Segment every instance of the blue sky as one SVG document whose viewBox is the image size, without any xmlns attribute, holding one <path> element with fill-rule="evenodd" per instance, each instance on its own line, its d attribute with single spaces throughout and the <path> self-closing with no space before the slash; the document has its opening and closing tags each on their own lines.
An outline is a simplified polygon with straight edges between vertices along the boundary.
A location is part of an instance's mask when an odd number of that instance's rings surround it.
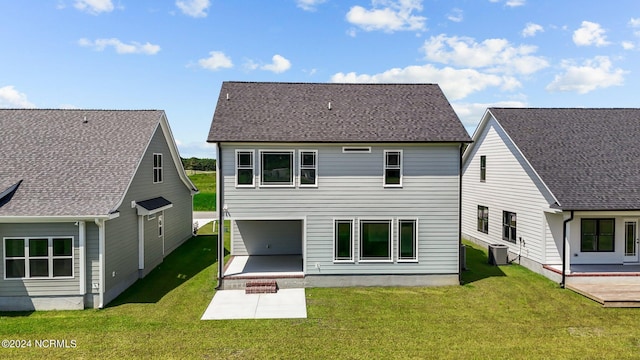
<svg viewBox="0 0 640 360">
<path fill-rule="evenodd" d="M 566 0 L 135 0 L 0 0 L 0 108 L 17 108 L 165 109 L 182 156 L 215 157 L 214 151 L 205 142 L 222 81 L 353 82 L 438 83 L 471 134 L 488 106 L 564 107 L 640 107 L 640 1 Z"/>
</svg>

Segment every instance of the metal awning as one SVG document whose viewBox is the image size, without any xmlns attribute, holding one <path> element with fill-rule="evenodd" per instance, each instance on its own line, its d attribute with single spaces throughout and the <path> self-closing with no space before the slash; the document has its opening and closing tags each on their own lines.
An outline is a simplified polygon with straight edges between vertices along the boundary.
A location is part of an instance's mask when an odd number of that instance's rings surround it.
<svg viewBox="0 0 640 360">
<path fill-rule="evenodd" d="M 142 201 L 136 201 L 136 207 L 138 215 L 149 215 L 157 213 L 170 208 L 174 205 L 171 202 L 163 197 L 154 198 Z"/>
</svg>

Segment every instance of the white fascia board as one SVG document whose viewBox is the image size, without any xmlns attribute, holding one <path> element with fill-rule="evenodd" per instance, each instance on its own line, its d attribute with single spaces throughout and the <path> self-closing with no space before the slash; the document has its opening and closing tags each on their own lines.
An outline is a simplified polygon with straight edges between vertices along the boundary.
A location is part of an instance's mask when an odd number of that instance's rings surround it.
<svg viewBox="0 0 640 360">
<path fill-rule="evenodd" d="M 64 222 L 87 221 L 93 221 L 96 219 L 105 220 L 109 220 L 118 217 L 120 213 L 115 213 L 107 215 L 94 215 L 72 216 L 0 216 L 0 223 L 57 223 Z"/>
</svg>

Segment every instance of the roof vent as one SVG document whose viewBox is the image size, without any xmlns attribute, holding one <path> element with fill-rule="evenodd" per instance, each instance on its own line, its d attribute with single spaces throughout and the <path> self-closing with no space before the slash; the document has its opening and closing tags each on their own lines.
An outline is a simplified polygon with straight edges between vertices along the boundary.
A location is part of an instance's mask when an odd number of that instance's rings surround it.
<svg viewBox="0 0 640 360">
<path fill-rule="evenodd" d="M 229 93 L 226 93 L 226 100 L 230 100 L 230 98 Z"/>
<path fill-rule="evenodd" d="M 88 123 L 87 117 L 85 115 L 82 122 L 84 124 Z"/>
<path fill-rule="evenodd" d="M 328 102 L 328 110 L 331 110 L 332 109 L 331 104 L 331 102 Z"/>
</svg>

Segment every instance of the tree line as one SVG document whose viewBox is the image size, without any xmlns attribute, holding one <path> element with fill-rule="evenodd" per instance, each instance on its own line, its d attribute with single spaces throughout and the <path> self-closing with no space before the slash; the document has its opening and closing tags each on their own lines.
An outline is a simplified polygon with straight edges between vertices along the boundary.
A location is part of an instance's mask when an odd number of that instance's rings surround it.
<svg viewBox="0 0 640 360">
<path fill-rule="evenodd" d="M 216 159 L 203 159 L 192 157 L 190 158 L 181 158 L 182 163 L 185 170 L 208 171 L 215 171 L 216 167 Z"/>
</svg>

